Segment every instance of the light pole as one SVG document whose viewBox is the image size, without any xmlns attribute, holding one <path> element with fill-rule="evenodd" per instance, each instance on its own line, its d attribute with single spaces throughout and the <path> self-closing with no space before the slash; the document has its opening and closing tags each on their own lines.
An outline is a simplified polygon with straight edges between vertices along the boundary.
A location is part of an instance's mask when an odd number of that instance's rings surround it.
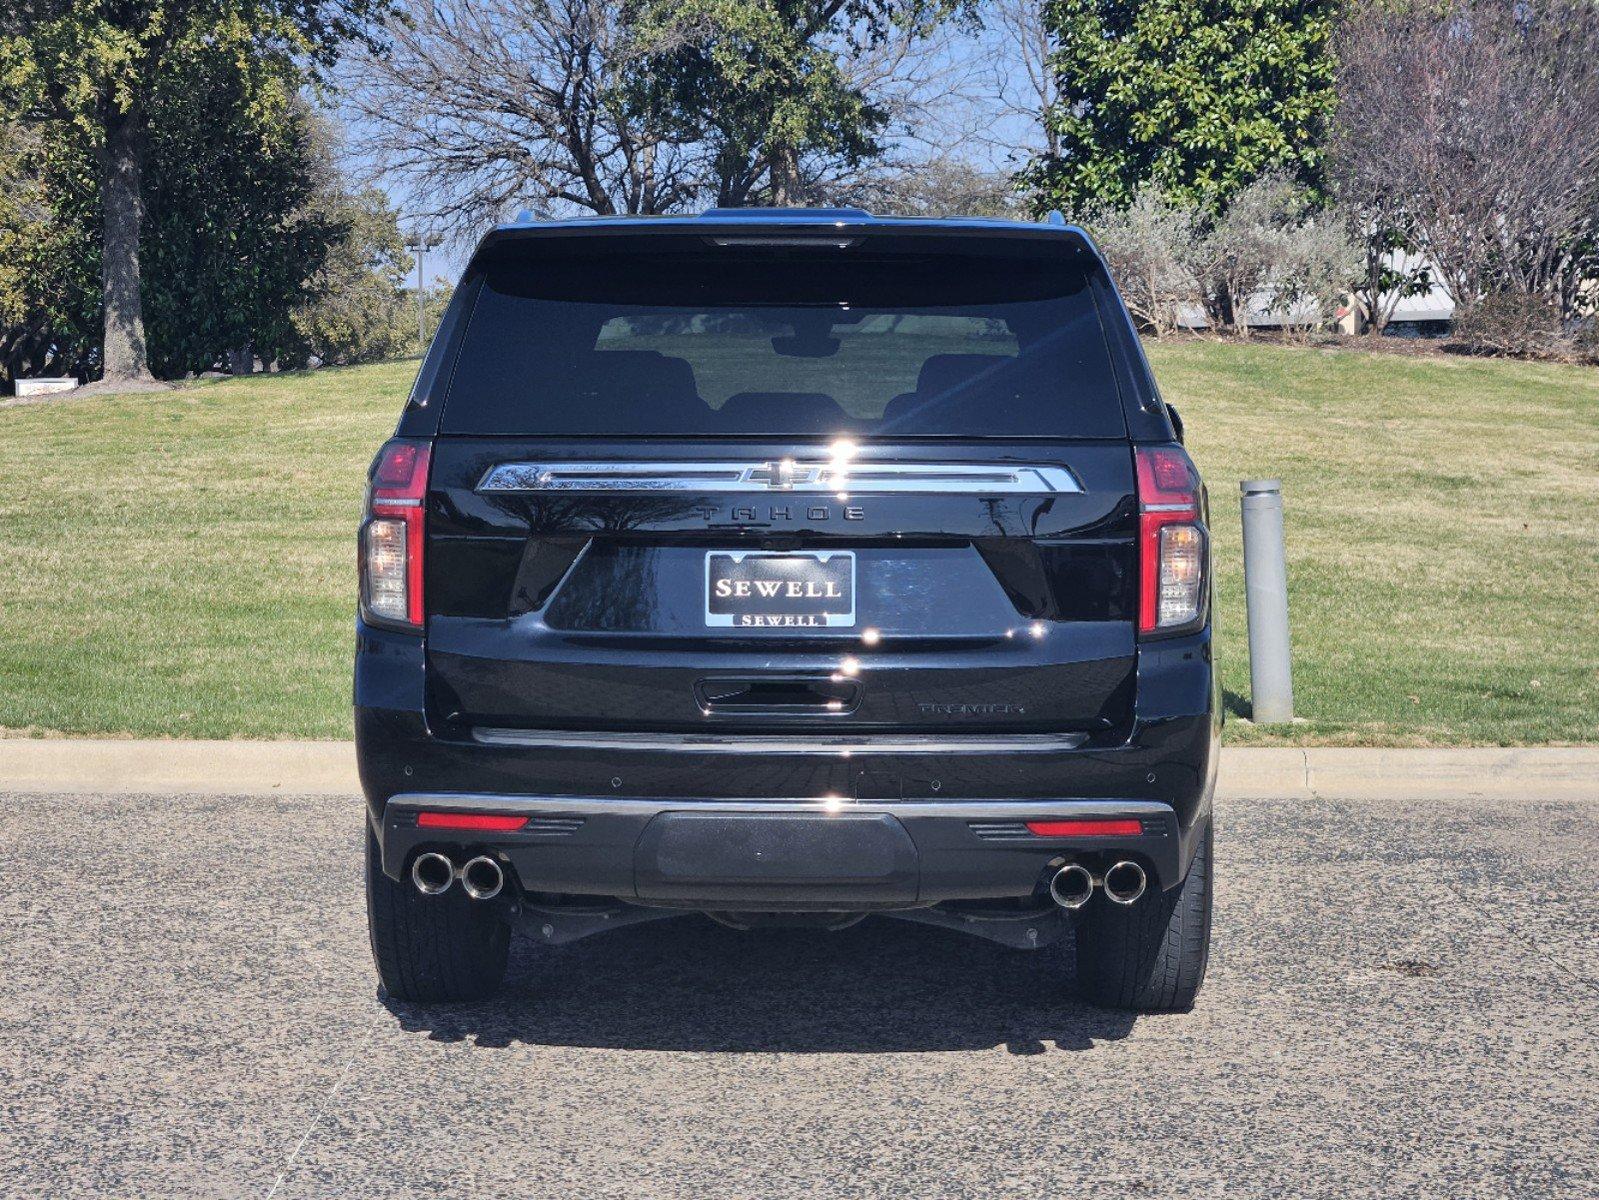
<svg viewBox="0 0 1599 1200">
<path fill-rule="evenodd" d="M 438 247 L 444 240 L 442 235 L 425 233 L 419 223 L 414 229 L 411 240 L 406 243 L 405 249 L 416 254 L 417 258 L 418 326 L 419 352 L 425 354 L 427 347 L 427 338 L 425 308 L 425 254 L 428 249 Z"/>
</svg>

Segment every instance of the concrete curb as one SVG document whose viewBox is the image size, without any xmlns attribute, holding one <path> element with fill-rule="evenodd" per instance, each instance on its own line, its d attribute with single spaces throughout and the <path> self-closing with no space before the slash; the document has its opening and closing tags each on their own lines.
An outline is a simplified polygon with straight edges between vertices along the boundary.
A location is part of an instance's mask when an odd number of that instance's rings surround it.
<svg viewBox="0 0 1599 1200">
<path fill-rule="evenodd" d="M 232 794 L 358 795 L 360 791 L 352 742 L 161 741 L 64 739 L 0 739 L 0 788 L 22 792 L 194 794 Z"/>
<path fill-rule="evenodd" d="M 1599 747 L 1575 747 L 1407 749 L 1234 747 L 1224 749 L 1217 794 L 1228 797 L 1387 799 L 1485 798 L 1506 801 L 1599 801 Z"/>
<path fill-rule="evenodd" d="M 1485 798 L 1506 801 L 1599 801 L 1599 747 L 1555 748 L 1383 749 L 1230 747 L 1224 750 L 1217 793 L 1224 798 L 1277 798 L 1416 799 Z M 0 739 L 0 791 L 82 793 L 356 795 L 360 792 L 351 742 L 154 741 L 79 739 Z"/>
</svg>

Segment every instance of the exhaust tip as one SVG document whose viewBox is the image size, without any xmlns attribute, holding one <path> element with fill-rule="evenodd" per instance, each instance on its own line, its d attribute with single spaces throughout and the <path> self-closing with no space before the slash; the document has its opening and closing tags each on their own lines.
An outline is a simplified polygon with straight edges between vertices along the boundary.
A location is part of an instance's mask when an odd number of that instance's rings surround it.
<svg viewBox="0 0 1599 1200">
<path fill-rule="evenodd" d="M 447 856 L 436 852 L 427 852 L 418 856 L 413 863 L 411 871 L 412 882 L 419 891 L 426 895 L 440 895 L 449 889 L 455 877 L 455 866 Z"/>
<path fill-rule="evenodd" d="M 1093 876 L 1086 868 L 1078 864 L 1069 864 L 1060 869 L 1049 881 L 1049 894 L 1056 904 L 1065 909 L 1072 910 L 1079 909 L 1091 899 L 1095 884 Z"/>
<path fill-rule="evenodd" d="M 486 855 L 481 855 L 468 861 L 461 869 L 461 884 L 468 895 L 477 900 L 489 900 L 498 895 L 504 886 L 504 875 L 498 861 Z"/>
<path fill-rule="evenodd" d="M 1103 888 L 1107 898 L 1120 905 L 1132 905 L 1143 895 L 1147 887 L 1147 876 L 1141 865 L 1129 860 L 1124 860 L 1116 863 L 1105 872 Z"/>
</svg>

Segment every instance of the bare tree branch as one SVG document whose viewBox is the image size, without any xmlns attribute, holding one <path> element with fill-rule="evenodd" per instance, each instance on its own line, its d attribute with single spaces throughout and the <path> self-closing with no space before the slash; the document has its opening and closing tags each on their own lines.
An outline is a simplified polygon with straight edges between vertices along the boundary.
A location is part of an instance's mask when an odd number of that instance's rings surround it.
<svg viewBox="0 0 1599 1200">
<path fill-rule="evenodd" d="M 1593 271 L 1594 240 L 1599 224 L 1599 8 L 1585 0 L 1523 0 L 1512 6 L 1485 0 L 1456 0 L 1443 8 L 1371 4 L 1352 13 L 1340 37 L 1340 102 L 1332 160 L 1340 192 L 1390 219 L 1397 215 L 1413 230 L 1457 306 L 1463 311 L 1496 293 L 1541 294 L 1570 313 L 1584 277 Z"/>
<path fill-rule="evenodd" d="M 389 24 L 387 54 L 363 54 L 348 67 L 342 79 L 345 115 L 365 140 L 363 151 L 377 168 L 423 199 L 424 213 L 443 232 L 463 233 L 505 216 L 512 207 L 553 205 L 598 214 L 664 212 L 683 205 L 700 191 L 693 153 L 662 128 L 630 111 L 622 92 L 629 72 L 641 54 L 622 19 L 622 4 L 606 0 L 431 0 Z"/>
</svg>

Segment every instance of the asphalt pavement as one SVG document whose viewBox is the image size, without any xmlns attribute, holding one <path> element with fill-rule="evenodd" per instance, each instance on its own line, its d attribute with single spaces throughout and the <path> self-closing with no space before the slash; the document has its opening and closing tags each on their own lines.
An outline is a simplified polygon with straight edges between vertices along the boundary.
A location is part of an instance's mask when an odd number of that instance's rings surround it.
<svg viewBox="0 0 1599 1200">
<path fill-rule="evenodd" d="M 1599 1194 L 1598 797 L 1591 800 L 1255 798 L 1219 801 L 1216 930 L 1209 982 L 1191 1014 L 1137 1018 L 1090 1009 L 1071 998 L 1072 948 L 1025 953 L 918 926 L 872 920 L 840 933 L 740 934 L 695 918 L 628 929 L 555 950 L 519 945 L 504 995 L 485 1005 L 430 1009 L 388 1004 L 377 992 L 366 945 L 360 866 L 361 807 L 355 797 L 77 794 L 0 793 L 0 1195 L 22 1197 L 911 1197 L 1593 1197 Z"/>
</svg>

